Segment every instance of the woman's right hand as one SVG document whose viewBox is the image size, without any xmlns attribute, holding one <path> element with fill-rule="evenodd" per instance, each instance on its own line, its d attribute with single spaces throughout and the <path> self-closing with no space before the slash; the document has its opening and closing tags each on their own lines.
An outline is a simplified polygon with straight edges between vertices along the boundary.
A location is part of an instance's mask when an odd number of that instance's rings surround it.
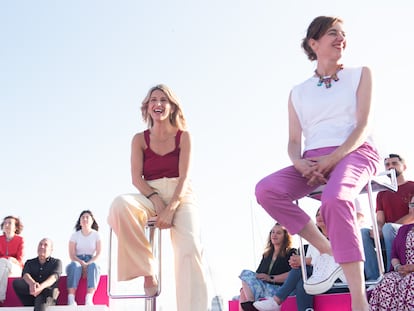
<svg viewBox="0 0 414 311">
<path fill-rule="evenodd" d="M 301 265 L 301 257 L 298 255 L 295 254 L 291 255 L 291 256 L 289 260 L 289 265 L 293 268 L 299 268 Z"/>
<path fill-rule="evenodd" d="M 294 166 L 298 172 L 299 172 L 303 175 L 301 176 L 309 179 L 313 176 L 313 172 L 315 171 L 317 162 L 312 161 L 304 158 L 300 159 L 299 159 L 294 162 Z"/>
<path fill-rule="evenodd" d="M 152 202 L 155 209 L 155 211 L 157 215 L 159 214 L 165 209 L 166 205 L 158 193 L 157 195 L 153 195 L 150 199 L 151 203 Z"/>
<path fill-rule="evenodd" d="M 304 177 L 309 180 L 308 181 L 307 185 L 313 186 L 323 184 L 325 184 L 327 180 L 326 179 L 324 175 L 319 172 L 318 171 L 318 163 L 316 159 L 300 159 L 296 161 L 295 161 L 294 165 L 297 170 L 301 173 L 302 173 L 302 177 Z"/>
</svg>

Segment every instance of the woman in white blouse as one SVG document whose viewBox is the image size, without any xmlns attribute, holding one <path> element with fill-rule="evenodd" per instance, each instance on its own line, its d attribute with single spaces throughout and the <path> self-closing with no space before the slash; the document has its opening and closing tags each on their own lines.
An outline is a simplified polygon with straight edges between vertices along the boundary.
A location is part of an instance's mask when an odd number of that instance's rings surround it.
<svg viewBox="0 0 414 311">
<path fill-rule="evenodd" d="M 85 299 L 85 305 L 93 305 L 93 296 L 98 284 L 100 277 L 100 267 L 96 264 L 101 252 L 101 240 L 98 231 L 99 227 L 91 211 L 89 210 L 83 210 L 80 215 L 75 226 L 75 231 L 72 235 L 69 242 L 69 255 L 72 262 L 66 267 L 67 278 L 68 300 L 68 305 L 77 305 L 75 298 L 76 291 L 80 278 L 83 276 L 87 278 L 87 291 Z"/>
</svg>

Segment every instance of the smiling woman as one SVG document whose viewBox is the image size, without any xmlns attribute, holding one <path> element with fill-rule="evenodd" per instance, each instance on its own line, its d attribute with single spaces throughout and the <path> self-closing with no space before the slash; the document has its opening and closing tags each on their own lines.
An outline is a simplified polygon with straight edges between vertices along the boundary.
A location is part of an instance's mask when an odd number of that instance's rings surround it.
<svg viewBox="0 0 414 311">
<path fill-rule="evenodd" d="M 289 123 L 288 152 L 292 165 L 278 171 L 262 179 L 256 186 L 256 197 L 264 209 L 276 220 L 287 227 L 290 233 L 302 236 L 320 251 L 322 260 L 316 261 L 312 276 L 304 282 L 305 292 L 315 295 L 328 291 L 343 271 L 348 282 L 352 298 L 352 309 L 365 311 L 369 309 L 365 293 L 363 264 L 364 256 L 359 226 L 356 219 L 354 201 L 361 190 L 378 170 L 380 157 L 372 136 L 370 122 L 372 83 L 371 73 L 368 67 L 346 67 L 341 64 L 341 59 L 346 46 L 344 24 L 341 18 L 327 16 L 318 16 L 312 20 L 302 41 L 302 47 L 309 60 L 316 61 L 316 70 L 314 75 L 292 89 L 288 101 L 288 115 Z M 294 203 L 316 189 L 320 184 L 326 184 L 321 200 L 321 215 L 327 224 L 329 241 L 318 229 L 307 213 Z"/>
<path fill-rule="evenodd" d="M 261 298 L 267 297 L 275 295 L 276 291 L 285 281 L 291 268 L 289 264 L 289 260 L 294 253 L 296 253 L 296 249 L 292 248 L 292 237 L 283 226 L 277 223 L 273 227 L 269 233 L 267 243 L 259 265 L 256 272 L 248 270 L 243 270 L 239 277 L 242 281 L 242 288 L 240 294 L 240 306 L 244 311 L 257 310 L 253 307 L 253 303 Z"/>
<path fill-rule="evenodd" d="M 131 167 L 132 181 L 139 193 L 118 196 L 114 201 L 110 210 L 108 221 L 118 238 L 118 280 L 125 281 L 144 276 L 144 291 L 147 296 L 155 296 L 159 294 L 160 286 L 155 274 L 155 267 L 154 256 L 144 231 L 145 224 L 150 220 L 160 229 L 170 229 L 172 242 L 175 258 L 175 270 L 177 301 L 177 310 L 184 311 L 207 311 L 207 288 L 202 265 L 201 245 L 199 234 L 198 209 L 188 176 L 191 151 L 190 135 L 185 129 L 185 119 L 178 100 L 171 90 L 166 85 L 158 85 L 150 89 L 142 104 L 141 108 L 143 119 L 148 123 L 149 129 L 135 135 L 132 142 L 131 159 Z"/>
</svg>

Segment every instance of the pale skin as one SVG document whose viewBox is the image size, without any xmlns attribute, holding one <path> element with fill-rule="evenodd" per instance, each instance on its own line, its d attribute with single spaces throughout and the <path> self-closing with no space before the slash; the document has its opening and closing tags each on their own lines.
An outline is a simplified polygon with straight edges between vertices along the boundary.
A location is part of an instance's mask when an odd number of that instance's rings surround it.
<svg viewBox="0 0 414 311">
<path fill-rule="evenodd" d="M 284 232 L 283 228 L 279 225 L 275 225 L 272 229 L 270 236 L 271 241 L 274 247 L 274 251 L 273 255 L 272 260 L 276 260 L 277 257 L 280 251 L 283 246 Z M 286 279 L 289 273 L 287 272 L 276 275 L 271 275 L 264 273 L 257 273 L 255 278 L 262 280 L 266 282 L 272 282 L 283 283 Z M 247 283 L 243 281 L 242 284 L 242 289 L 240 292 L 240 297 L 239 299 L 240 303 L 250 301 L 254 301 L 254 296 L 250 288 Z M 239 310 L 242 311 L 241 305 L 239 305 Z"/>
<path fill-rule="evenodd" d="M 302 129 L 297 115 L 293 107 L 291 96 L 289 99 L 288 107 L 289 123 L 289 132 L 288 153 L 291 160 L 296 169 L 307 179 L 309 185 L 325 184 L 330 173 L 341 159 L 364 143 L 366 136 L 371 105 L 372 80 L 370 71 L 366 66 L 362 70 L 361 79 L 357 91 L 356 126 L 344 143 L 329 155 L 311 158 L 302 158 L 302 151 L 301 147 L 302 139 Z M 344 49 L 346 45 L 345 35 L 342 23 L 339 22 L 335 24 L 318 40 L 310 39 L 308 43 L 317 56 L 317 72 L 324 76 L 330 76 L 336 72 Z M 358 261 L 340 264 L 343 270 L 348 283 L 352 299 L 352 311 L 368 311 L 369 308 L 365 293 L 363 266 L 363 261 Z M 332 250 L 329 242 L 317 228 L 311 220 L 299 233 L 304 238 L 317 248 L 321 254 L 326 253 L 332 256 Z"/>
<path fill-rule="evenodd" d="M 97 261 L 100 256 L 101 252 L 101 241 L 99 240 L 96 244 L 96 250 L 94 256 L 87 262 L 80 259 L 76 256 L 76 243 L 72 241 L 69 241 L 69 256 L 71 261 L 75 261 L 80 263 L 84 272 L 86 272 L 87 266 L 96 261 Z M 93 219 L 89 213 L 85 213 L 80 217 L 81 231 L 84 236 L 88 236 L 92 231 Z M 76 288 L 68 288 L 68 294 L 76 295 Z M 87 291 L 88 294 L 93 294 L 96 289 L 94 288 L 88 288 Z"/>
<path fill-rule="evenodd" d="M 44 282 L 40 283 L 36 282 L 31 276 L 30 274 L 26 273 L 22 277 L 29 286 L 30 294 L 36 297 L 46 288 L 50 287 L 57 281 L 58 277 L 56 274 L 49 276 Z M 51 240 L 47 239 L 43 239 L 39 242 L 38 249 L 38 259 L 41 264 L 45 263 L 48 257 L 50 257 L 53 249 L 53 245 Z"/>
<path fill-rule="evenodd" d="M 148 106 L 148 112 L 153 121 L 153 125 L 150 129 L 150 146 L 146 145 L 143 132 L 137 134 L 133 137 L 131 150 L 131 170 L 132 182 L 139 192 L 146 196 L 150 194 L 154 191 L 143 177 L 143 162 L 144 150 L 149 147 L 156 153 L 160 155 L 164 155 L 172 152 L 175 148 L 175 138 L 178 128 L 171 124 L 169 117 L 173 111 L 174 107 L 168 100 L 167 96 L 160 90 L 156 89 L 151 94 Z M 186 190 L 190 165 L 191 145 L 190 135 L 187 131 L 183 131 L 181 135 L 180 145 L 179 170 L 178 184 L 170 201 L 166 202 L 158 195 L 154 195 L 149 198 L 153 204 L 155 209 L 155 226 L 164 229 L 172 228 L 174 215 Z M 157 281 L 153 275 L 145 276 L 144 287 L 148 288 L 157 286 Z"/>
</svg>

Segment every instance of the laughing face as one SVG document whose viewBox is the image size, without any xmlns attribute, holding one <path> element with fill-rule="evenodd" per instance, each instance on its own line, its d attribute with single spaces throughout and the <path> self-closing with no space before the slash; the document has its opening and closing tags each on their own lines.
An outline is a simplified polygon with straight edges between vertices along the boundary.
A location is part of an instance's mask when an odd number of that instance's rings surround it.
<svg viewBox="0 0 414 311">
<path fill-rule="evenodd" d="M 341 58 L 344 50 L 346 46 L 346 37 L 345 32 L 343 28 L 343 24 L 341 22 L 337 22 L 331 26 L 321 38 L 317 40 L 311 39 L 310 44 L 315 53 L 318 55 L 318 59 L 325 58 L 337 60 Z"/>
<path fill-rule="evenodd" d="M 173 106 L 172 106 L 164 92 L 158 89 L 155 89 L 151 94 L 149 101 L 148 108 L 148 113 L 154 121 L 161 121 L 169 118 L 173 111 Z"/>
</svg>

